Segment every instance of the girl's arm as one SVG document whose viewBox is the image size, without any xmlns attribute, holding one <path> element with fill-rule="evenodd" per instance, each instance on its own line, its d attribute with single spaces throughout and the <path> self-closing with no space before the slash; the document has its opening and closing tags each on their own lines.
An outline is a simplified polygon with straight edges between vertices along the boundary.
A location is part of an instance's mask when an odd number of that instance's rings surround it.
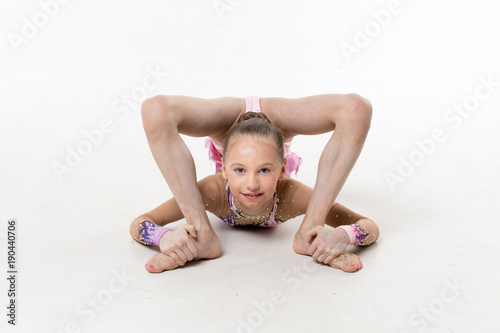
<svg viewBox="0 0 500 333">
<path fill-rule="evenodd" d="M 143 244 L 149 245 L 151 244 L 146 243 L 141 235 L 141 231 L 148 226 L 140 223 L 147 221 L 151 222 L 157 226 L 164 226 L 169 223 L 182 219 L 183 217 L 182 213 L 179 207 L 174 198 L 172 198 L 162 204 L 149 212 L 141 215 L 133 220 L 130 226 L 130 233 L 133 238 L 137 241 Z"/>
<path fill-rule="evenodd" d="M 141 215 L 133 220 L 130 226 L 130 234 L 135 240 L 141 243 L 146 244 L 140 235 L 144 225 L 140 223 L 147 220 L 157 226 L 164 226 L 170 223 L 183 219 L 184 217 L 174 197 L 172 198 L 162 204 L 147 213 Z M 220 187 L 219 184 L 220 180 L 214 174 L 203 179 L 198 182 L 198 187 L 200 190 L 204 204 L 207 209 L 212 207 L 216 201 L 212 200 L 212 195 L 214 195 L 218 192 Z"/>
<path fill-rule="evenodd" d="M 340 204 L 335 202 L 330 209 L 325 223 L 333 227 L 345 226 L 349 225 L 349 229 L 343 227 L 350 237 L 351 243 L 362 246 L 367 246 L 375 242 L 379 236 L 379 229 L 375 222 L 359 214 Z"/>
<path fill-rule="evenodd" d="M 340 204 L 335 202 L 330 208 L 326 218 L 325 224 L 335 228 L 344 225 L 342 226 L 350 225 L 353 229 L 357 227 L 356 233 L 362 233 L 358 236 L 363 240 L 356 245 L 368 246 L 377 240 L 379 236 L 379 230 L 377 225 L 371 220 L 359 214 Z M 289 178 L 285 178 L 283 189 L 285 192 L 286 201 L 292 204 L 290 210 L 293 214 L 293 217 L 305 214 L 313 191 L 312 188 L 296 180 Z"/>
</svg>

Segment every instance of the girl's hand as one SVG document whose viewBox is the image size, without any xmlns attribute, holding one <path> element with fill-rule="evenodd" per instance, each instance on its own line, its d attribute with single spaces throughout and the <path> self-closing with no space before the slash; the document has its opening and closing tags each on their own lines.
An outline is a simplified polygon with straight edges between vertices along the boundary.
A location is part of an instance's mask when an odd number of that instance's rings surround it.
<svg viewBox="0 0 500 333">
<path fill-rule="evenodd" d="M 348 234 L 342 228 L 333 228 L 321 226 L 316 226 L 307 233 L 307 242 L 311 244 L 308 250 L 308 254 L 318 261 L 326 264 L 330 264 L 334 258 L 335 258 L 345 251 L 350 241 Z"/>
<path fill-rule="evenodd" d="M 192 237 L 196 238 L 196 231 L 194 226 L 185 224 L 173 231 L 168 231 L 160 238 L 159 245 L 161 252 L 170 257 L 179 265 L 182 266 L 188 261 L 192 260 L 198 256 L 198 252 Z"/>
</svg>

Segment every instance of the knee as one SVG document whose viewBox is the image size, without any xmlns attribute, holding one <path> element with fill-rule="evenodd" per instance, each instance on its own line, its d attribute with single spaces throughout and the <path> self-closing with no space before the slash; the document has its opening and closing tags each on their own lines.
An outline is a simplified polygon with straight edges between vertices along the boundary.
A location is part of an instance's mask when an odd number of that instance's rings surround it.
<svg viewBox="0 0 500 333">
<path fill-rule="evenodd" d="M 168 126 L 175 124 L 174 109 L 173 98 L 170 96 L 162 95 L 158 95 L 147 99 L 142 103 L 141 110 L 141 116 L 143 121 L 143 125 L 146 132 L 151 132 L 156 130 L 160 128 L 163 129 Z"/>
<path fill-rule="evenodd" d="M 346 96 L 346 102 L 344 106 L 343 119 L 344 124 L 349 127 L 349 131 L 358 135 L 362 136 L 366 136 L 369 130 L 371 125 L 372 113 L 372 106 L 369 100 L 357 94 L 352 93 L 347 95 Z"/>
</svg>

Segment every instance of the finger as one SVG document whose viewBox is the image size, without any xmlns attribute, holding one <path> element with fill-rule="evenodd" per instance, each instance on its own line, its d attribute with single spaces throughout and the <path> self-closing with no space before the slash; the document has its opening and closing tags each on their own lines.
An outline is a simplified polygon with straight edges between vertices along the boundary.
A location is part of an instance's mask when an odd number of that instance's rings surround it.
<svg viewBox="0 0 500 333">
<path fill-rule="evenodd" d="M 183 225 L 185 232 L 186 230 L 189 234 L 189 235 L 187 235 L 185 244 L 183 248 L 184 253 L 187 255 L 189 261 L 193 260 L 198 255 L 196 247 L 193 238 L 191 238 L 196 236 L 196 231 L 194 226 L 186 225 L 184 227 Z M 193 237 L 188 236 L 191 235 Z"/>
<path fill-rule="evenodd" d="M 314 238 L 318 235 L 321 230 L 322 227 L 320 226 L 316 226 L 316 227 L 312 229 L 307 232 L 307 238 L 306 242 L 309 243 L 311 243 Z"/>
<path fill-rule="evenodd" d="M 169 253 L 164 253 L 168 256 L 174 260 L 177 265 L 182 266 L 184 265 L 185 261 L 182 261 L 180 257 L 174 252 L 167 252 Z"/>
<path fill-rule="evenodd" d="M 180 257 L 180 258 L 183 262 L 183 264 L 188 260 L 187 256 L 184 252 L 182 248 L 178 248 L 173 251 Z"/>
<path fill-rule="evenodd" d="M 312 255 L 316 252 L 323 242 L 321 238 L 318 233 L 318 236 L 312 241 L 310 246 L 308 250 L 308 254 L 311 255 Z"/>
<path fill-rule="evenodd" d="M 308 249 L 308 252 L 307 253 L 312 256 L 316 251 L 317 249 L 317 242 L 315 241 L 311 243 Z"/>
<path fill-rule="evenodd" d="M 188 260 L 193 260 L 193 259 L 198 257 L 197 249 L 192 239 L 189 239 L 186 244 L 188 249 L 188 252 L 192 254 L 192 258 Z"/>
<path fill-rule="evenodd" d="M 188 244 L 187 244 L 180 249 L 185 255 L 187 259 L 187 261 L 189 261 L 193 260 L 194 257 L 193 254 L 190 249 Z M 189 243 L 189 242 L 190 241 L 186 242 Z"/>
<path fill-rule="evenodd" d="M 183 226 L 186 231 L 193 237 L 196 238 L 196 230 L 195 226 L 191 225 L 187 225 L 187 224 Z"/>
<path fill-rule="evenodd" d="M 318 261 L 318 259 L 323 253 L 318 249 L 316 249 L 316 250 L 312 256 L 314 259 Z"/>
<path fill-rule="evenodd" d="M 323 262 L 325 264 L 330 264 L 335 257 L 332 255 L 328 256 Z"/>
<path fill-rule="evenodd" d="M 326 258 L 329 257 L 329 253 L 325 252 L 326 253 L 321 253 L 323 254 L 319 255 L 317 261 L 324 263 Z"/>
<path fill-rule="evenodd" d="M 313 255 L 313 257 L 316 261 L 321 262 L 319 259 L 319 258 L 322 254 L 323 253 L 318 250 L 316 250 L 316 251 Z"/>
</svg>

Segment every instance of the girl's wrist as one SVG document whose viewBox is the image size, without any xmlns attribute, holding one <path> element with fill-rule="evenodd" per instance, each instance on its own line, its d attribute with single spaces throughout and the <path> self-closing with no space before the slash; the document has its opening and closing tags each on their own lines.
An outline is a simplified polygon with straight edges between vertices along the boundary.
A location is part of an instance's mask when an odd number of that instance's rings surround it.
<svg viewBox="0 0 500 333">
<path fill-rule="evenodd" d="M 157 225 L 149 220 L 145 219 L 145 220 L 141 221 L 139 225 L 140 229 L 139 234 L 140 239 L 144 244 L 151 245 L 159 245 L 160 238 L 168 231 L 172 231 L 172 229 L 166 227 L 162 227 Z"/>
<path fill-rule="evenodd" d="M 363 245 L 364 240 L 370 235 L 362 229 L 357 222 L 353 224 L 349 225 L 342 225 L 336 228 L 340 228 L 342 229 L 346 232 L 349 237 L 349 244 L 352 245 Z"/>
<path fill-rule="evenodd" d="M 169 231 L 173 231 L 174 230 L 167 227 L 159 227 L 159 228 L 155 230 L 152 242 L 154 246 L 155 245 L 159 245 L 161 237 L 167 232 Z"/>
<path fill-rule="evenodd" d="M 353 245 L 356 243 L 356 239 L 354 231 L 352 227 L 352 225 L 342 225 L 340 226 L 339 226 L 335 229 L 340 229 L 344 231 L 347 236 L 348 242 L 349 240 L 349 245 Z"/>
</svg>

